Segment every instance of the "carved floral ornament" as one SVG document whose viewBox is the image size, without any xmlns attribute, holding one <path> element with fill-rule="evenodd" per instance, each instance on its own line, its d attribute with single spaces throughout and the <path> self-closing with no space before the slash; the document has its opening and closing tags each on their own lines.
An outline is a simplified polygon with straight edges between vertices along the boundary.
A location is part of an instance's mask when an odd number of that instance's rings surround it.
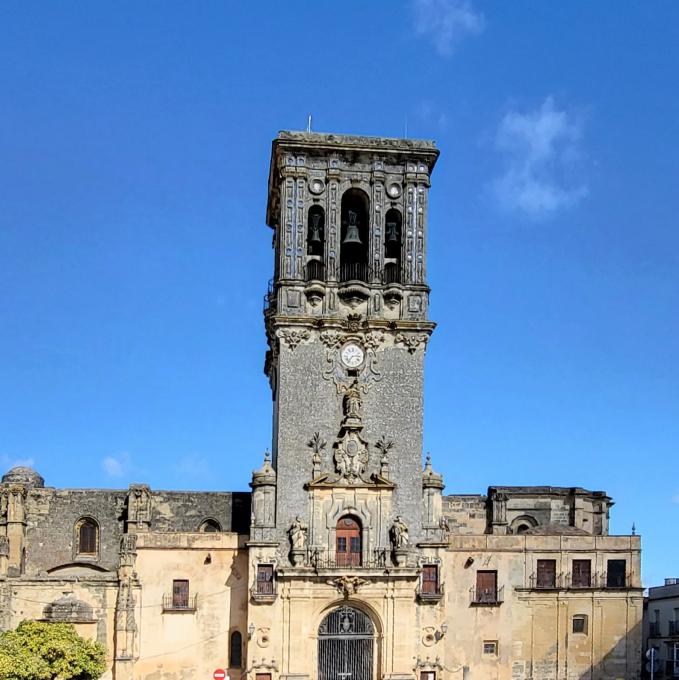
<svg viewBox="0 0 679 680">
<path fill-rule="evenodd" d="M 289 329 L 278 329 L 276 332 L 277 337 L 282 340 L 293 352 L 300 343 L 309 339 L 311 335 L 309 330 L 305 328 L 297 329 Z"/>
</svg>

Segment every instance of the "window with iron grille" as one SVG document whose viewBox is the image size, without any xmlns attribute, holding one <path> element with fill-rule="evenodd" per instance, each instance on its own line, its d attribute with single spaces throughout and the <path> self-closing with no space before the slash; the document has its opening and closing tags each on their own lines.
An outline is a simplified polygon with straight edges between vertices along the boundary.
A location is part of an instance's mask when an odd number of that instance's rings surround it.
<svg viewBox="0 0 679 680">
<path fill-rule="evenodd" d="M 98 551 L 98 525 L 92 518 L 86 518 L 80 521 L 78 531 L 78 553 L 86 555 L 95 555 Z"/>
<path fill-rule="evenodd" d="M 483 646 L 483 655 L 497 655 L 498 644 L 497 641 L 484 641 Z"/>
<path fill-rule="evenodd" d="M 587 559 L 574 559 L 572 563 L 572 587 L 577 588 L 587 588 L 591 587 L 591 560 Z"/>
<path fill-rule="evenodd" d="M 537 559 L 537 575 L 536 584 L 537 588 L 556 588 L 556 560 L 550 559 Z"/>
<path fill-rule="evenodd" d="M 421 583 L 423 594 L 430 594 L 434 595 L 439 593 L 439 569 L 437 564 L 429 564 L 427 565 L 423 565 Z"/>
<path fill-rule="evenodd" d="M 172 599 L 172 607 L 176 609 L 187 609 L 189 606 L 189 580 L 173 580 Z"/>
<path fill-rule="evenodd" d="M 269 595 L 273 594 L 273 580 L 274 572 L 272 564 L 259 564 L 257 567 L 256 594 Z"/>
<path fill-rule="evenodd" d="M 587 634 L 588 630 L 588 617 L 585 615 L 575 615 L 572 620 L 572 632 L 579 634 Z"/>
<path fill-rule="evenodd" d="M 623 588 L 626 584 L 626 560 L 622 559 L 610 559 L 607 563 L 607 568 L 606 587 L 613 588 Z"/>
</svg>

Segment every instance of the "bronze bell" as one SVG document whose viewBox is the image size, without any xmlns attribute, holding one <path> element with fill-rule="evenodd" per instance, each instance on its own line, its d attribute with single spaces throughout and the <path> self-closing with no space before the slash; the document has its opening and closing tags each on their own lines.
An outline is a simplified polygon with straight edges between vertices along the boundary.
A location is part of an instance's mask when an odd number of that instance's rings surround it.
<svg viewBox="0 0 679 680">
<path fill-rule="evenodd" d="M 396 222 L 386 222 L 386 243 L 391 244 L 398 243 L 399 239 L 398 226 Z"/>
<path fill-rule="evenodd" d="M 311 215 L 312 221 L 310 230 L 309 243 L 312 244 L 318 244 L 322 243 L 322 238 L 321 233 L 322 229 L 320 223 L 321 215 L 316 213 Z"/>
<path fill-rule="evenodd" d="M 358 225 L 357 222 L 357 213 L 350 210 L 348 212 L 348 223 L 345 237 L 342 242 L 342 245 L 354 244 L 358 245 L 362 245 L 362 242 L 360 238 Z"/>
</svg>

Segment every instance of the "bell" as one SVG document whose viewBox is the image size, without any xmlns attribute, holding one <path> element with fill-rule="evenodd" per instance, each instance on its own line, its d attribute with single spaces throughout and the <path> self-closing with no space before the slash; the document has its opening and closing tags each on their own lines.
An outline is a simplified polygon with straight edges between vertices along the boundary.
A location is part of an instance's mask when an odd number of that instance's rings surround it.
<svg viewBox="0 0 679 680">
<path fill-rule="evenodd" d="M 386 227 L 386 243 L 391 244 L 398 243 L 399 239 L 398 226 L 396 222 L 387 222 Z"/>
<path fill-rule="evenodd" d="M 355 244 L 358 245 L 362 245 L 362 242 L 360 238 L 358 225 L 357 222 L 357 213 L 352 211 L 348 211 L 348 223 L 345 237 L 341 245 Z"/>
<path fill-rule="evenodd" d="M 322 243 L 322 239 L 321 234 L 322 228 L 320 224 L 321 215 L 317 214 L 312 214 L 312 223 L 310 229 L 309 244 L 318 244 Z"/>
</svg>

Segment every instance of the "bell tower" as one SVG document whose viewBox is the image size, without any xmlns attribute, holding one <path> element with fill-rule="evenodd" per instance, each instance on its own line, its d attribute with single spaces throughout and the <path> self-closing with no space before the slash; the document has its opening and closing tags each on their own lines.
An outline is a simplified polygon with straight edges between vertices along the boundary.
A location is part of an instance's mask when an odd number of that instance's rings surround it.
<svg viewBox="0 0 679 680">
<path fill-rule="evenodd" d="M 276 476 L 275 514 L 270 526 L 254 532 L 262 540 L 278 541 L 291 548 L 290 562 L 333 556 L 339 545 L 337 521 L 345 515 L 361 530 L 361 559 L 369 560 L 393 544 L 389 534 L 397 517 L 406 524 L 411 545 L 422 538 L 422 445 L 423 367 L 426 344 L 435 325 L 428 317 L 429 289 L 426 278 L 427 214 L 430 176 L 439 154 L 433 142 L 282 131 L 273 142 L 268 189 L 267 224 L 273 229 L 274 275 L 265 298 L 264 315 L 269 348 L 264 368 L 271 385 L 274 407 L 272 466 Z"/>
</svg>

